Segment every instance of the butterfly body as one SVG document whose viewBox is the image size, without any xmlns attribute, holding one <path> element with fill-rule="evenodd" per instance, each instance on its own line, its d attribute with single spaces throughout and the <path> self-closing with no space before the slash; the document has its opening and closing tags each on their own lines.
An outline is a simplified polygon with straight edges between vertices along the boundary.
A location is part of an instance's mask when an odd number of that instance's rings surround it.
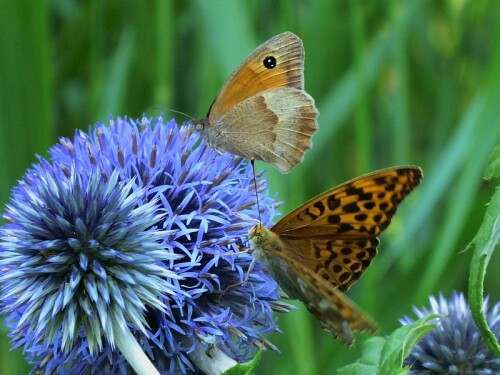
<svg viewBox="0 0 500 375">
<path fill-rule="evenodd" d="M 285 32 L 274 37 L 263 44 L 247 57 L 228 79 L 211 106 L 206 118 L 196 122 L 195 127 L 210 146 L 221 152 L 225 151 L 248 158 L 253 158 L 271 163 L 285 174 L 295 165 L 302 161 L 305 151 L 311 147 L 313 134 L 317 131 L 317 121 L 318 113 L 312 97 L 304 91 L 303 72 L 304 51 L 301 40 L 293 33 Z"/>
<path fill-rule="evenodd" d="M 277 234 L 257 223 L 249 232 L 247 236 L 252 241 L 252 253 L 256 260 L 265 264 L 275 280 L 279 276 L 279 272 L 274 272 L 277 264 L 272 261 L 276 259 L 272 254 L 281 252 L 284 246 Z"/>
<path fill-rule="evenodd" d="M 417 166 L 389 168 L 359 177 L 323 193 L 307 202 L 282 219 L 269 230 L 259 224 L 253 227 L 248 234 L 256 260 L 263 262 L 277 282 L 290 297 L 301 300 L 307 308 L 320 322 L 323 328 L 331 332 L 349 346 L 354 342 L 352 331 L 377 331 L 377 323 L 343 294 L 362 274 L 370 264 L 376 254 L 379 241 L 377 237 L 389 224 L 399 204 L 418 184 L 422 176 L 421 170 Z"/>
</svg>

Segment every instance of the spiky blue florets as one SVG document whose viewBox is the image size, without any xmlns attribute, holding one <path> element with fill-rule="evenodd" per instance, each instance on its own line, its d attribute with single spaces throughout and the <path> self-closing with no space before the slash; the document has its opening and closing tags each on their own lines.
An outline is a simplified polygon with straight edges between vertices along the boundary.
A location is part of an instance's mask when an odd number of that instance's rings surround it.
<svg viewBox="0 0 500 375">
<path fill-rule="evenodd" d="M 439 300 L 432 296 L 430 298 L 430 308 L 414 309 L 417 319 L 433 314 L 441 315 L 434 329 L 421 340 L 405 360 L 405 365 L 412 367 L 409 374 L 500 374 L 500 359 L 490 352 L 483 340 L 475 324 L 463 294 L 455 292 L 448 301 L 440 293 Z M 497 304 L 488 312 L 487 299 L 484 304 L 488 323 L 498 339 L 500 335 L 500 304 Z M 411 318 L 405 317 L 401 321 L 402 325 L 414 322 Z"/>
<path fill-rule="evenodd" d="M 194 368 L 187 355 L 195 345 L 215 346 L 237 360 L 247 359 L 254 347 L 270 345 L 261 335 L 276 329 L 272 316 L 273 309 L 288 310 L 278 300 L 277 285 L 257 266 L 249 273 L 249 283 L 236 285 L 246 277 L 251 258 L 248 254 L 227 256 L 244 245 L 246 232 L 255 222 L 257 212 L 252 170 L 249 165 L 229 154 L 221 155 L 199 143 L 198 136 L 187 127 L 179 129 L 173 121 L 165 124 L 160 117 L 152 124 L 145 117 L 140 123 L 117 118 L 110 126 L 98 125 L 89 134 L 78 132 L 73 141 L 64 139 L 50 151 L 50 161 L 41 158 L 15 189 L 4 216 L 8 223 L 0 229 L 0 257 L 3 311 L 7 314 L 14 347 L 24 347 L 31 363 L 43 372 L 129 371 L 126 363 L 114 346 L 113 324 L 128 325 L 159 370 L 184 372 Z M 258 178 L 259 198 L 263 209 L 263 225 L 270 225 L 275 205 L 264 191 L 264 182 Z"/>
</svg>

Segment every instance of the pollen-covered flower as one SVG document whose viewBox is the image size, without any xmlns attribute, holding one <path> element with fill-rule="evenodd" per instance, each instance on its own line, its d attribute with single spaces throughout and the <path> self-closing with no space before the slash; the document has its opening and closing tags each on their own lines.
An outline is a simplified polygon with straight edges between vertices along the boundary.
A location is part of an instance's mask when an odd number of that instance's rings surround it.
<svg viewBox="0 0 500 375">
<path fill-rule="evenodd" d="M 448 301 L 440 293 L 439 300 L 432 296 L 430 298 L 430 308 L 414 309 L 417 319 L 433 314 L 441 315 L 434 329 L 423 338 L 415 347 L 412 352 L 405 360 L 405 365 L 410 366 L 410 374 L 500 374 L 500 359 L 490 352 L 483 340 L 475 324 L 463 293 L 454 293 Z M 484 306 L 488 323 L 498 339 L 500 335 L 500 306 L 498 302 L 489 312 L 486 298 Z M 409 324 L 414 320 L 406 316 L 401 320 L 401 324 Z"/>
<path fill-rule="evenodd" d="M 258 217 L 252 169 L 247 163 L 229 154 L 220 154 L 206 147 L 188 127 L 179 127 L 172 121 L 165 124 L 161 117 L 152 122 L 144 117 L 139 123 L 119 118 L 108 126 L 100 125 L 90 129 L 89 134 L 78 132 L 72 141 L 64 139 L 50 150 L 50 160 L 40 158 L 39 163 L 29 170 L 13 192 L 4 216 L 8 223 L 0 228 L 1 299 L 14 348 L 23 347 L 30 363 L 39 371 L 49 373 L 131 372 L 131 368 L 115 345 L 118 327 L 129 329 L 158 370 L 184 373 L 197 370 L 189 355 L 201 346 L 204 350 L 217 349 L 236 360 L 247 360 L 258 347 L 274 347 L 260 335 L 276 330 L 272 310 L 287 311 L 289 306 L 279 301 L 278 287 L 258 264 L 248 273 L 252 257 L 248 254 L 233 254 L 245 248 L 247 232 Z M 270 225 L 276 203 L 267 195 L 264 181 L 257 176 L 262 224 Z"/>
</svg>

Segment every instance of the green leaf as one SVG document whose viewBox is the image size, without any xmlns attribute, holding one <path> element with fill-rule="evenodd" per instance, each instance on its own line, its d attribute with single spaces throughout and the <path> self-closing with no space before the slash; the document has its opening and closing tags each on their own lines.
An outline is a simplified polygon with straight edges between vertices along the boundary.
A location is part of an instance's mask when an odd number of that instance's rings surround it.
<svg viewBox="0 0 500 375">
<path fill-rule="evenodd" d="M 488 164 L 489 164 L 485 172 L 484 179 L 488 181 L 494 178 L 500 177 L 500 146 L 497 146 L 493 151 Z"/>
<path fill-rule="evenodd" d="M 369 339 L 363 344 L 362 355 L 357 362 L 343 367 L 338 370 L 338 373 L 342 375 L 351 375 L 360 374 L 364 375 L 389 374 L 406 374 L 408 369 L 403 368 L 403 361 L 407 357 L 418 342 L 435 327 L 435 322 L 430 321 L 440 317 L 433 314 L 397 329 L 388 338 L 378 337 L 373 337 Z"/>
<path fill-rule="evenodd" d="M 377 366 L 372 366 L 364 364 L 359 363 L 355 363 L 346 366 L 336 371 L 340 374 L 347 375 L 377 375 L 378 373 L 376 367 Z"/>
<path fill-rule="evenodd" d="M 484 296 L 483 298 L 484 280 L 488 264 L 494 250 L 500 240 L 500 189 L 498 186 L 488 206 L 482 223 L 476 235 L 467 248 L 473 247 L 474 249 L 470 267 L 468 300 L 473 318 L 485 342 L 490 350 L 498 356 L 500 356 L 500 346 L 494 334 L 489 327 L 484 313 L 483 304 Z M 497 157 L 492 159 L 486 172 L 485 179 L 498 176 L 499 161 L 498 156 L 500 150 L 498 146 L 494 153 Z"/>
<path fill-rule="evenodd" d="M 369 339 L 364 343 L 362 351 L 362 361 L 364 364 L 377 366 L 380 360 L 381 355 L 386 339 L 382 337 L 377 336 Z"/>
<path fill-rule="evenodd" d="M 257 367 L 260 362 L 262 354 L 262 351 L 259 351 L 251 361 L 243 363 L 241 363 L 224 372 L 224 375 L 251 375 L 255 373 Z"/>
</svg>

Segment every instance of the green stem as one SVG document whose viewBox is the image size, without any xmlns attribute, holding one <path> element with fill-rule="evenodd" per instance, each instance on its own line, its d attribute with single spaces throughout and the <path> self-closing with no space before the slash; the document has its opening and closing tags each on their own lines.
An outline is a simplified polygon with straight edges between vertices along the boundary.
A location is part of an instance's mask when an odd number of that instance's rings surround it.
<svg viewBox="0 0 500 375">
<path fill-rule="evenodd" d="M 236 361 L 228 356 L 222 351 L 215 346 L 208 344 L 204 345 L 200 344 L 195 345 L 193 350 L 187 354 L 198 369 L 208 375 L 220 375 L 238 364 Z M 186 338 L 183 343 L 185 345 L 190 345 L 192 341 Z"/>
<path fill-rule="evenodd" d="M 500 239 L 500 188 L 497 188 L 487 209 L 484 220 L 478 232 L 472 242 L 474 246 L 474 253 L 471 261 L 468 296 L 470 309 L 475 322 L 483 337 L 486 344 L 491 351 L 500 357 L 500 347 L 494 334 L 489 327 L 484 313 L 483 304 L 483 289 L 486 270 L 493 251 Z"/>
<path fill-rule="evenodd" d="M 113 323 L 113 328 L 115 336 L 115 344 L 127 361 L 138 375 L 159 375 L 158 371 L 151 362 L 142 349 L 136 339 L 129 330 L 127 326 L 115 323 Z"/>
</svg>

